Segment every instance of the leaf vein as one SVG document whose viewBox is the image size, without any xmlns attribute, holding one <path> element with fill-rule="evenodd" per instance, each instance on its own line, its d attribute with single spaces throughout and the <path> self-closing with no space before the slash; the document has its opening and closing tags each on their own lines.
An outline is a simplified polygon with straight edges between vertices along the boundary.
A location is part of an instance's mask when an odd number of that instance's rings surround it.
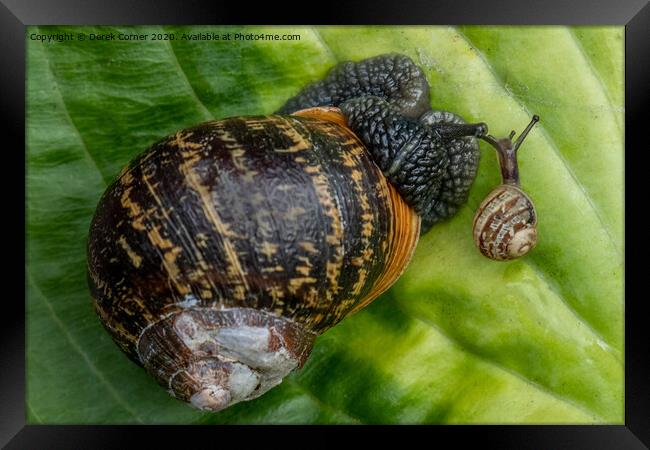
<svg viewBox="0 0 650 450">
<path fill-rule="evenodd" d="M 615 106 L 609 90 L 606 86 L 604 81 L 600 73 L 594 65 L 591 57 L 587 53 L 583 45 L 571 27 L 567 27 L 567 30 L 574 44 L 580 52 L 591 71 L 594 77 L 598 82 L 606 97 L 610 108 L 613 111 L 618 111 L 617 107 Z M 619 132 L 622 132 L 621 116 L 616 113 L 616 124 Z"/>
<path fill-rule="evenodd" d="M 471 355 L 479 360 L 500 370 L 512 376 L 529 385 L 533 388 L 560 401 L 568 404 L 580 411 L 588 415 L 596 418 L 602 422 L 607 423 L 606 419 L 590 410 L 585 406 L 575 402 L 571 399 L 562 396 L 552 390 L 548 387 L 533 381 L 524 374 L 516 370 L 497 362 L 482 355 L 470 346 L 467 345 L 443 331 L 436 323 L 416 315 L 403 306 L 399 300 L 396 303 L 398 309 L 408 316 L 416 320 L 433 329 L 462 351 Z"/>
<path fill-rule="evenodd" d="M 190 81 L 188 75 L 182 67 L 178 59 L 177 55 L 173 46 L 170 41 L 165 41 L 170 53 L 173 63 L 177 69 L 182 79 L 187 86 L 192 96 L 195 100 L 199 106 L 202 111 L 203 115 L 209 120 L 214 118 L 213 114 L 209 110 L 199 97 L 197 92 Z"/>
<path fill-rule="evenodd" d="M 544 272 L 540 269 L 538 265 L 528 258 L 528 260 L 523 262 L 525 264 L 533 270 L 541 280 L 545 283 L 549 290 L 555 294 L 562 302 L 570 313 L 592 334 L 599 340 L 605 344 L 605 349 L 611 356 L 615 358 L 617 362 L 622 363 L 620 352 L 612 347 L 604 336 L 598 331 L 582 316 L 576 311 L 558 290 L 553 283 L 549 281 Z"/>
<path fill-rule="evenodd" d="M 36 421 L 36 424 L 40 424 L 44 423 L 42 419 L 40 417 L 35 411 L 34 407 L 33 407 L 28 399 L 26 401 L 27 408 L 28 410 Z"/>
<path fill-rule="evenodd" d="M 610 229 L 606 224 L 601 210 L 593 201 L 591 197 L 588 193 L 588 189 L 582 184 L 566 159 L 559 150 L 554 140 L 550 135 L 541 121 L 538 126 L 543 138 L 551 148 L 567 171 L 577 188 L 579 189 L 596 216 L 600 226 L 604 230 L 616 252 L 620 259 L 622 255 L 617 242 L 614 238 Z M 453 29 L 468 45 L 478 56 L 497 82 L 519 105 L 528 116 L 532 118 L 532 113 L 524 100 L 515 93 L 507 89 L 505 82 L 496 72 L 493 67 L 487 60 L 483 52 L 478 49 L 467 35 L 457 28 Z"/>
<path fill-rule="evenodd" d="M 92 164 L 100 174 L 100 177 L 106 186 L 108 186 L 110 178 L 106 176 L 100 168 L 97 162 L 89 150 L 87 145 L 71 116 L 53 69 L 51 59 L 48 54 L 47 46 L 43 44 L 43 55 L 47 62 L 47 65 L 54 87 L 58 94 L 55 96 L 57 101 L 61 106 L 67 120 L 78 137 L 81 144 L 81 148 Z"/>
<path fill-rule="evenodd" d="M 594 212 L 599 223 L 611 242 L 614 250 L 619 257 L 622 257 L 619 247 L 616 245 L 610 229 L 606 225 L 599 209 L 588 194 L 586 188 L 582 185 L 566 160 L 557 147 L 554 141 L 547 132 L 545 128 L 540 124 L 540 129 L 543 137 L 559 159 L 586 200 Z M 510 96 L 515 99 L 521 108 L 530 116 L 532 115 L 525 103 L 518 96 L 511 92 L 505 87 L 505 83 L 486 59 L 484 55 L 461 30 L 454 29 L 467 43 L 476 53 L 498 83 L 508 91 Z M 597 332 L 593 325 L 572 306 L 564 296 L 558 294 L 558 298 L 573 312 L 577 319 L 581 322 L 589 329 L 593 331 L 596 337 L 609 344 L 609 340 L 604 338 L 601 334 Z M 555 289 L 542 274 L 541 269 L 533 265 L 528 260 L 523 262 L 537 273 L 540 278 L 548 285 L 549 289 L 556 293 Z"/>
<path fill-rule="evenodd" d="M 308 397 L 316 403 L 323 409 L 335 412 L 336 413 L 341 414 L 347 417 L 353 421 L 359 424 L 365 423 L 359 418 L 349 413 L 349 411 L 345 410 L 339 406 L 336 406 L 326 402 L 317 397 L 313 391 L 306 386 L 300 383 L 294 378 L 290 378 L 290 383 L 300 390 Z"/>
<path fill-rule="evenodd" d="M 41 297 L 53 321 L 61 331 L 72 348 L 76 352 L 80 355 L 92 374 L 105 386 L 107 390 L 116 401 L 120 405 L 140 423 L 145 423 L 119 394 L 108 380 L 89 358 L 87 354 L 76 340 L 70 333 L 63 322 L 58 316 L 51 303 L 37 285 L 29 271 L 27 271 L 28 280 L 31 286 L 35 289 L 38 296 Z"/>
<path fill-rule="evenodd" d="M 339 58 L 335 55 L 332 49 L 327 43 L 321 34 L 315 26 L 311 26 L 310 28 L 315 37 L 319 43 L 325 50 L 327 52 L 331 59 L 333 59 L 335 63 L 339 62 Z"/>
</svg>

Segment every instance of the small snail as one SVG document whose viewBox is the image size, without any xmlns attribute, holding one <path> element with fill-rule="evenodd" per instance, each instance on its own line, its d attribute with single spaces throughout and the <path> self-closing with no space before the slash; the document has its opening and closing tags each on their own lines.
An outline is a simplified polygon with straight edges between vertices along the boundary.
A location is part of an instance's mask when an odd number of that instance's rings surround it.
<svg viewBox="0 0 650 450">
<path fill-rule="evenodd" d="M 480 137 L 492 145 L 497 151 L 502 178 L 502 184 L 493 189 L 482 202 L 478 208 L 473 221 L 473 234 L 475 243 L 481 253 L 489 258 L 500 261 L 510 260 L 523 256 L 537 244 L 537 214 L 532 200 L 520 187 L 517 157 L 517 152 L 526 136 L 539 119 L 538 115 L 534 115 L 530 123 L 515 142 L 511 142 L 516 132 L 512 131 L 508 138 L 496 139 L 488 134 Z"/>
<path fill-rule="evenodd" d="M 485 124 L 467 124 L 451 113 L 430 110 L 429 87 L 423 72 L 406 56 L 392 54 L 337 65 L 324 80 L 309 85 L 273 115 L 229 118 L 207 122 L 178 132 L 152 146 L 123 169 L 101 198 L 91 224 L 87 249 L 88 280 L 96 311 L 111 337 L 132 360 L 143 367 L 175 397 L 203 410 L 217 411 L 238 402 L 255 398 L 281 382 L 284 376 L 305 363 L 317 336 L 370 303 L 395 282 L 410 261 L 420 234 L 455 212 L 466 200 L 480 159 L 477 139 L 488 132 Z"/>
</svg>

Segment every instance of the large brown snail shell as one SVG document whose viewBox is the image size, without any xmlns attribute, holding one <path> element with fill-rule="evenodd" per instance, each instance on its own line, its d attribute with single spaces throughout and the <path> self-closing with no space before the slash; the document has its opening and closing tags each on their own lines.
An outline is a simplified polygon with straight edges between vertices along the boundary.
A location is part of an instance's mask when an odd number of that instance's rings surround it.
<svg viewBox="0 0 650 450">
<path fill-rule="evenodd" d="M 163 140 L 133 161 L 103 195 L 92 222 L 88 245 L 88 274 L 95 307 L 106 329 L 121 348 L 176 397 L 200 409 L 216 411 L 243 400 L 255 398 L 281 382 L 282 378 L 305 362 L 317 336 L 368 304 L 397 280 L 413 254 L 420 233 L 420 219 L 385 178 L 336 108 L 314 108 L 288 116 L 239 117 L 209 122 L 180 132 Z"/>
</svg>

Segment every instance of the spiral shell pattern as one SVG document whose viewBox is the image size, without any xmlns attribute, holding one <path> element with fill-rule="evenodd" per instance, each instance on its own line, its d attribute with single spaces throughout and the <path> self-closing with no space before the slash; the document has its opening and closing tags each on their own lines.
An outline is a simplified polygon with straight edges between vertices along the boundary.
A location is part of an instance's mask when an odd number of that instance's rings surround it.
<svg viewBox="0 0 650 450">
<path fill-rule="evenodd" d="M 527 194 L 517 187 L 512 185 L 500 185 L 491 191 L 480 205 L 474 218 L 473 226 L 474 242 L 483 255 L 494 260 L 502 261 L 511 260 L 522 256 L 532 249 L 537 243 L 537 214 L 533 203 Z"/>
</svg>

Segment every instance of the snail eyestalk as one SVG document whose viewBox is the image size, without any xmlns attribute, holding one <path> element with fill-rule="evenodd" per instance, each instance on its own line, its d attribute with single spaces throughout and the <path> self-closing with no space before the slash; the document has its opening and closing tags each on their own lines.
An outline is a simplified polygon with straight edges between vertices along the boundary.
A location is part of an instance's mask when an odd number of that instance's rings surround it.
<svg viewBox="0 0 650 450">
<path fill-rule="evenodd" d="M 539 116 L 537 115 L 533 115 L 531 121 L 526 128 L 521 134 L 514 144 L 513 147 L 514 151 L 517 151 L 520 146 L 532 128 L 539 120 Z M 511 137 L 515 136 L 511 133 Z"/>
<path fill-rule="evenodd" d="M 490 135 L 486 134 L 477 136 L 490 144 L 496 149 L 502 177 L 502 183 L 510 185 L 519 186 L 520 184 L 517 159 L 517 151 L 532 128 L 539 120 L 539 115 L 534 115 L 531 121 L 513 144 L 512 139 L 516 134 L 514 129 L 507 138 L 502 138 L 498 139 Z"/>
</svg>

